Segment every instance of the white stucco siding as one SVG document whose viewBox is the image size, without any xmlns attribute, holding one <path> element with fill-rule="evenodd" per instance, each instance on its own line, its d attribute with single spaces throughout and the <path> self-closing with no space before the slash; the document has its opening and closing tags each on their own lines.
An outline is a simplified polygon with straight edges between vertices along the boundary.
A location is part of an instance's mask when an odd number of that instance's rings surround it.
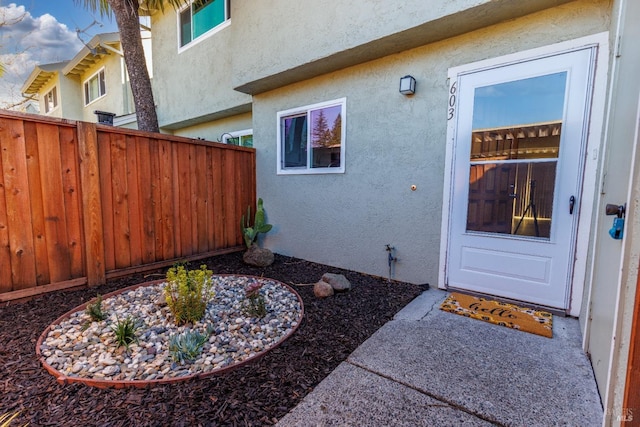
<svg viewBox="0 0 640 427">
<path fill-rule="evenodd" d="M 89 122 L 97 122 L 97 117 L 94 113 L 95 110 L 110 112 L 120 116 L 123 112 L 123 106 L 122 65 L 121 56 L 115 54 L 111 54 L 103 57 L 103 59 L 87 69 L 82 74 L 80 80 L 80 102 L 83 107 L 82 120 Z M 85 104 L 84 93 L 84 84 L 97 73 L 104 68 L 105 80 L 105 95 L 88 104 Z"/>
<path fill-rule="evenodd" d="M 61 103 L 60 117 L 76 120 L 83 120 L 83 107 L 84 103 L 83 98 L 82 86 L 77 76 L 70 75 L 60 76 L 60 91 L 59 95 Z"/>
<path fill-rule="evenodd" d="M 275 228 L 265 236 L 264 244 L 276 252 L 380 276 L 388 275 L 386 244 L 394 245 L 398 259 L 393 278 L 416 283 L 437 284 L 448 99 L 447 69 L 451 67 L 608 30 L 609 19 L 606 2 L 574 2 L 505 23 L 380 59 L 254 96 L 254 145 L 257 150 L 258 196 L 263 198 L 269 221 Z M 346 172 L 342 174 L 320 175 L 276 175 L 277 136 L 276 131 L 276 114 L 280 111 L 346 96 Z M 417 79 L 416 95 L 408 98 L 398 93 L 399 78 L 407 73 Z"/>
<path fill-rule="evenodd" d="M 66 76 L 58 72 L 55 77 L 51 78 L 41 89 L 38 94 L 39 96 L 39 102 L 40 114 L 46 115 L 52 117 L 65 118 L 75 120 L 79 120 L 83 118 L 82 113 L 82 95 L 78 87 L 79 85 L 77 78 L 73 76 Z M 55 87 L 56 89 L 58 106 L 48 114 L 45 113 L 45 95 L 51 91 Z"/>
<path fill-rule="evenodd" d="M 191 138 L 202 138 L 209 141 L 217 141 L 222 140 L 222 134 L 246 130 L 252 128 L 252 115 L 249 113 L 245 113 L 212 122 L 208 122 L 191 126 L 185 127 L 175 131 L 173 134 Z"/>
<path fill-rule="evenodd" d="M 398 2 L 383 0 L 363 0 L 347 2 L 324 0 L 310 2 L 293 0 L 269 1 L 233 0 L 232 5 L 232 19 L 243 27 L 234 30 L 231 49 L 235 52 L 233 84 L 238 90 L 254 94 L 368 61 L 522 16 L 567 2 L 569 0 L 520 0 L 516 2 L 500 0 L 459 0 L 437 1 L 409 0 Z"/>
<path fill-rule="evenodd" d="M 154 80 L 171 83 L 154 86 L 154 94 L 160 127 L 172 130 L 178 129 L 250 111 L 251 96 L 233 90 L 231 82 L 233 71 L 231 67 L 231 57 L 236 54 L 230 47 L 234 22 L 217 32 L 178 52 L 177 22 L 176 12 L 168 6 L 163 14 L 159 12 L 152 17 L 153 37 Z"/>
</svg>

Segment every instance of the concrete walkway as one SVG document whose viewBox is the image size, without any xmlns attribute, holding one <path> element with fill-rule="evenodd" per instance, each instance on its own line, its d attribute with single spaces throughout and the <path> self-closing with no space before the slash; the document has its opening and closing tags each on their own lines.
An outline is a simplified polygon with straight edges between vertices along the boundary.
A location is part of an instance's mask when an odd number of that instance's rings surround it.
<svg viewBox="0 0 640 427">
<path fill-rule="evenodd" d="M 515 426 L 550 426 L 561 425 L 587 427 L 601 425 L 603 414 L 590 362 L 582 351 L 579 325 L 577 319 L 554 316 L 553 339 L 513 330 L 441 311 L 439 305 L 448 293 L 438 290 L 428 290 L 408 305 L 357 349 L 291 411 L 276 425 L 281 426 L 486 426 L 494 425 Z"/>
</svg>

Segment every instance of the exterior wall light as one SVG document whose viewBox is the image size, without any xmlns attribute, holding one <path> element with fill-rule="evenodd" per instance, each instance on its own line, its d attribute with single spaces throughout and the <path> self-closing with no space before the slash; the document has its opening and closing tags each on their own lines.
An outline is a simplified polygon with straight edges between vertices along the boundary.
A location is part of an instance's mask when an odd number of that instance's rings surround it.
<svg viewBox="0 0 640 427">
<path fill-rule="evenodd" d="M 408 95 L 413 95 L 415 92 L 416 82 L 415 78 L 410 75 L 406 75 L 400 79 L 400 84 L 399 91 L 401 94 Z"/>
</svg>

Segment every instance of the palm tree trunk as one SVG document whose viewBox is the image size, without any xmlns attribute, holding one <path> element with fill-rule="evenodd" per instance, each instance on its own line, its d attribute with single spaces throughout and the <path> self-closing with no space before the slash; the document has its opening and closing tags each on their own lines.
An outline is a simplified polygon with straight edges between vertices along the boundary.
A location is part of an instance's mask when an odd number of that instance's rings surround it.
<svg viewBox="0 0 640 427">
<path fill-rule="evenodd" d="M 129 78 L 136 111 L 138 129 L 153 132 L 159 132 L 159 128 L 154 99 L 142 44 L 139 21 L 139 0 L 107 0 L 110 7 L 115 16 L 119 31 L 122 48 Z"/>
</svg>

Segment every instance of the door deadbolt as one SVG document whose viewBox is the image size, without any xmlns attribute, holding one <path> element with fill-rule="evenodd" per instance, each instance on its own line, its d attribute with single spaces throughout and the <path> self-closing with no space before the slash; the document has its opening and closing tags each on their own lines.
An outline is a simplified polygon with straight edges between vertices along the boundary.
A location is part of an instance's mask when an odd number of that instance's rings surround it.
<svg viewBox="0 0 640 427">
<path fill-rule="evenodd" d="M 624 217 L 626 209 L 625 205 L 607 204 L 605 208 L 606 215 L 615 215 L 616 217 L 614 218 L 612 227 L 609 231 L 610 236 L 614 239 L 618 240 L 623 238 L 624 224 Z"/>
</svg>

